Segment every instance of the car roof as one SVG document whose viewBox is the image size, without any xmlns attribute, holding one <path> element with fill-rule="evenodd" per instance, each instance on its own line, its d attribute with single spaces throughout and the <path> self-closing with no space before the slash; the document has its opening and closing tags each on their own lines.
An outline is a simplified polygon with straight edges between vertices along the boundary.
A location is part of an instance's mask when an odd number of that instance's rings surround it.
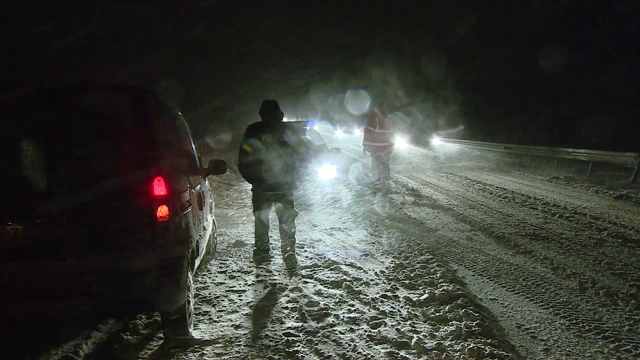
<svg viewBox="0 0 640 360">
<path fill-rule="evenodd" d="M 17 88 L 0 92 L 0 102 L 13 101 L 18 100 L 25 97 L 47 95 L 57 97 L 95 91 L 108 91 L 134 93 L 145 93 L 151 95 L 159 96 L 158 92 L 152 89 L 146 87 L 135 85 L 117 85 L 109 84 L 87 83 L 79 83 L 75 84 L 53 85 L 47 85 Z"/>
</svg>

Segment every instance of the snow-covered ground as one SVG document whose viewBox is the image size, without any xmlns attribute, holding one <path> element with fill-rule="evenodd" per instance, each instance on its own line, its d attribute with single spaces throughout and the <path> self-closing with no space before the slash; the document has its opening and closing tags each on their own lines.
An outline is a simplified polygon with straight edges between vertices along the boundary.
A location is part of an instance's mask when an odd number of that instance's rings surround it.
<svg viewBox="0 0 640 360">
<path fill-rule="evenodd" d="M 250 205 L 250 189 L 233 168 L 233 154 L 229 154 L 230 173 L 212 179 L 216 185 L 217 217 L 219 224 L 219 244 L 217 258 L 197 276 L 196 339 L 182 347 L 163 344 L 157 315 L 147 314 L 131 319 L 112 319 L 96 326 L 39 357 L 43 359 L 558 359 L 640 359 L 640 206 L 632 200 L 640 193 L 635 185 L 620 190 L 578 182 L 566 175 L 523 171 L 495 155 L 482 155 L 447 144 L 435 149 L 398 148 L 392 157 L 392 192 L 386 203 L 349 182 L 305 187 L 297 199 L 299 276 L 291 277 L 283 270 L 282 260 L 276 257 L 270 266 L 256 268 L 252 262 L 253 220 Z M 341 142 L 343 155 L 353 158 L 352 172 L 362 171 L 369 165 L 356 142 Z M 274 254 L 280 253 L 275 226 L 271 243 Z"/>
</svg>

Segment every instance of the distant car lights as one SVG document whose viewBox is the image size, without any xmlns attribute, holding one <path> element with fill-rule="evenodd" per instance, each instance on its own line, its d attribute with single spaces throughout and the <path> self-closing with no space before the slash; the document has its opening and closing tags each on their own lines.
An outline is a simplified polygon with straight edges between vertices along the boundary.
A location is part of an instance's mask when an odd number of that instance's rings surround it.
<svg viewBox="0 0 640 360">
<path fill-rule="evenodd" d="M 399 136 L 398 135 L 395 139 L 395 146 L 398 148 L 405 148 L 409 146 L 409 142 L 408 141 L 405 137 Z"/>
</svg>

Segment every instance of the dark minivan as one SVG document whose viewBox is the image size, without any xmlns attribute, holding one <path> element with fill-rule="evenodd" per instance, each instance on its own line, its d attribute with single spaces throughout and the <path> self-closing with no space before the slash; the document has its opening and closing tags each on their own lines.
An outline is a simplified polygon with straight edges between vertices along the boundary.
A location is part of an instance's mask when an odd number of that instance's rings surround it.
<svg viewBox="0 0 640 360">
<path fill-rule="evenodd" d="M 180 337 L 189 336 L 193 327 L 194 273 L 214 255 L 216 243 L 216 227 L 213 190 L 207 176 L 223 174 L 227 169 L 225 161 L 213 159 L 205 167 L 194 145 L 189 126 L 178 109 L 153 91 L 133 86 L 91 86 L 26 89 L 0 94 L 0 315 L 0 321 L 21 317 L 80 316 L 86 313 L 123 314 L 149 311 L 160 312 L 165 336 Z"/>
</svg>

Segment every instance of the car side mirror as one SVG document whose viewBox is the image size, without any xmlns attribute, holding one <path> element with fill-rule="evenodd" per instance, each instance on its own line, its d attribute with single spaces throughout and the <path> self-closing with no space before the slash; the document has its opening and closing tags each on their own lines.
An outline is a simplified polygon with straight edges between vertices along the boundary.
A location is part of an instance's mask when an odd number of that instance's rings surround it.
<svg viewBox="0 0 640 360">
<path fill-rule="evenodd" d="M 210 160 L 206 169 L 205 170 L 205 177 L 207 177 L 211 175 L 218 175 L 225 174 L 227 171 L 227 165 L 226 161 L 218 159 L 213 159 L 211 160 Z"/>
</svg>

